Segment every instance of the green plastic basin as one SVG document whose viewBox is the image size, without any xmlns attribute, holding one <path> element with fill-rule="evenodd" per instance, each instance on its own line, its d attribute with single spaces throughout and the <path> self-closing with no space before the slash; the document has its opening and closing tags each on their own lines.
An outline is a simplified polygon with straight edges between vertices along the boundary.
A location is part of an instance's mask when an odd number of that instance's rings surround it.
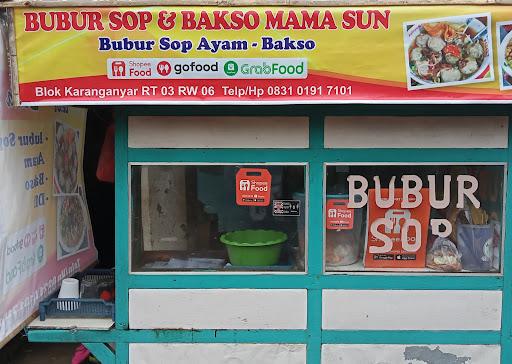
<svg viewBox="0 0 512 364">
<path fill-rule="evenodd" d="M 238 230 L 240 231 L 229 232 L 224 234 L 220 237 L 220 241 L 226 245 L 228 251 L 229 259 L 232 265 L 247 266 L 267 266 L 274 265 L 278 263 L 282 245 L 287 239 L 287 234 L 279 231 L 271 230 Z"/>
</svg>

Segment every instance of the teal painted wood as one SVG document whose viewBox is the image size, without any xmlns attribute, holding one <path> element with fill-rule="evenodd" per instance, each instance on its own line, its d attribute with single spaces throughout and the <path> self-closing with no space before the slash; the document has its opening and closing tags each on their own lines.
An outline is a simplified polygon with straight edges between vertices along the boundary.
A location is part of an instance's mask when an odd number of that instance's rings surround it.
<svg viewBox="0 0 512 364">
<path fill-rule="evenodd" d="M 323 202 L 324 180 L 324 167 L 322 161 L 313 161 L 306 159 L 309 163 L 308 174 L 308 198 L 306 199 L 308 207 L 308 219 L 307 260 L 308 272 L 310 276 L 320 276 L 323 271 L 323 244 L 322 244 L 324 232 L 323 224 Z M 310 146 L 311 150 L 310 155 L 319 153 L 323 146 L 323 118 L 312 118 L 310 121 Z M 311 196 L 317 196 L 317 198 L 311 198 Z"/>
<path fill-rule="evenodd" d="M 327 162 L 336 163 L 393 162 L 397 163 L 450 162 L 455 163 L 482 162 L 507 162 L 508 158 L 507 149 L 434 149 L 430 148 L 418 149 L 401 148 L 359 149 L 292 149 L 288 148 L 284 149 L 265 148 L 257 149 L 222 148 L 216 149 L 162 149 L 128 148 L 128 157 L 130 162 L 155 162 L 170 163 L 174 162 L 207 163 L 254 163 L 277 162 Z"/>
<path fill-rule="evenodd" d="M 308 335 L 307 348 L 307 364 L 321 364 L 321 349 L 323 340 L 322 321 L 322 291 L 319 289 L 308 288 L 308 327 L 307 331 Z"/>
<path fill-rule="evenodd" d="M 82 343 L 95 357 L 102 364 L 115 364 L 115 355 L 111 348 L 106 345 L 102 343 Z"/>
<path fill-rule="evenodd" d="M 32 342 L 47 342 L 80 343 L 99 343 L 118 342 L 122 342 L 123 333 L 129 332 L 126 330 L 119 330 L 115 329 L 109 330 L 65 330 L 57 329 L 39 330 L 31 329 L 27 331 L 28 340 Z"/>
<path fill-rule="evenodd" d="M 129 362 L 129 344 L 128 344 L 124 342 L 117 342 L 116 345 L 116 364 L 128 364 Z M 136 364 L 138 363 L 134 363 L 132 364 Z"/>
<path fill-rule="evenodd" d="M 115 239 L 115 261 L 116 267 L 115 271 L 116 289 L 116 329 L 128 328 L 128 284 L 127 279 L 129 272 L 128 262 L 129 262 L 128 228 L 129 214 L 128 170 L 127 151 L 127 115 L 120 110 L 116 110 L 115 155 Z"/>
<path fill-rule="evenodd" d="M 477 276 L 471 275 L 465 276 L 461 275 L 455 276 L 448 274 L 438 274 L 396 275 L 392 273 L 387 275 L 382 273 L 378 275 L 373 274 L 361 275 L 332 274 L 322 277 L 321 284 L 323 288 L 338 289 L 367 289 L 416 290 L 498 290 L 502 289 L 504 279 L 500 276 Z"/>
<path fill-rule="evenodd" d="M 324 186 L 324 167 L 322 161 L 318 160 L 312 160 L 311 155 L 320 156 L 324 146 L 324 119 L 320 116 L 314 116 L 310 118 L 309 131 L 309 145 L 310 149 L 308 179 L 308 217 L 307 224 L 308 228 L 307 251 L 307 272 L 310 277 L 321 277 L 323 270 L 324 253 L 323 240 L 324 233 L 323 212 L 323 197 L 319 198 L 311 198 L 311 196 L 323 196 Z M 307 364 L 319 364 L 321 360 L 322 328 L 322 290 L 308 285 L 308 296 L 307 325 L 308 329 L 307 360 Z"/>
<path fill-rule="evenodd" d="M 165 343 L 169 342 L 190 343 L 309 343 L 311 339 L 309 330 L 122 330 L 114 329 L 109 331 L 71 330 L 29 330 L 29 341 L 44 342 L 73 342 L 104 343 L 108 342 L 125 343 Z M 323 330 L 322 335 L 322 343 L 370 344 L 376 343 L 387 344 L 451 344 L 455 345 L 468 344 L 500 344 L 501 336 L 500 331 L 414 331 L 386 331 L 364 330 L 352 331 Z M 116 356 L 118 351 L 116 346 Z"/>
<path fill-rule="evenodd" d="M 512 342 L 511 340 L 512 332 L 512 251 L 512 203 L 512 128 L 509 124 L 509 131 L 508 144 L 509 142 L 508 159 L 509 163 L 507 173 L 507 179 L 505 219 L 505 234 L 503 254 L 504 254 L 503 263 L 503 286 L 502 309 L 502 350 L 501 352 L 502 364 L 509 363 L 512 359 Z"/>
<path fill-rule="evenodd" d="M 30 330 L 28 334 L 31 341 L 42 342 L 79 342 L 102 343 L 109 342 L 128 343 L 132 342 L 149 343 L 154 342 L 163 343 L 168 342 L 191 343 L 195 342 L 200 343 L 275 343 L 308 343 L 309 337 L 307 330 L 121 330 L 115 329 L 109 331 L 73 330 Z"/>
<path fill-rule="evenodd" d="M 512 356 L 512 349 L 511 351 L 512 345 L 512 337 L 511 337 L 505 333 L 503 335 L 502 333 L 501 346 L 501 364 L 506 364 L 510 363 Z M 502 330 L 504 330 L 503 327 Z"/>
<path fill-rule="evenodd" d="M 370 330 L 348 331 L 337 331 L 325 330 L 322 335 L 323 343 L 330 344 L 336 344 L 340 343 L 349 344 L 439 344 L 468 345 L 472 344 L 489 345 L 500 345 L 501 335 L 499 331 L 418 331 L 374 331 Z M 509 362 L 502 362 L 504 364 Z"/>
<path fill-rule="evenodd" d="M 379 290 L 383 289 L 406 290 L 420 289 L 425 290 L 501 290 L 503 286 L 503 276 L 454 276 L 437 274 L 412 275 L 388 273 L 384 274 L 339 274 L 319 275 L 311 272 L 307 274 L 260 274 L 248 275 L 226 274 L 205 274 L 189 275 L 185 274 L 179 275 L 175 274 L 165 275 L 142 275 L 132 274 L 127 279 L 129 288 L 177 289 L 240 288 L 273 288 L 290 289 L 294 288 L 335 289 L 370 289 Z M 322 244 L 319 240 L 309 245 L 318 247 Z"/>
</svg>

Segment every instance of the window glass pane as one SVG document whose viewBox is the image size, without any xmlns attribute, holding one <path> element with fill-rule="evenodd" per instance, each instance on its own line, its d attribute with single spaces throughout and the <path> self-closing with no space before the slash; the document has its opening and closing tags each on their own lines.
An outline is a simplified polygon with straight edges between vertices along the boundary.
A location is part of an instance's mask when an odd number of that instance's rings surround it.
<svg viewBox="0 0 512 364">
<path fill-rule="evenodd" d="M 326 169 L 325 224 L 325 265 L 327 271 L 351 271 L 356 270 L 385 271 L 454 272 L 496 273 L 501 269 L 504 181 L 505 169 L 503 165 L 328 165 Z"/>
<path fill-rule="evenodd" d="M 304 194 L 306 165 L 210 165 L 131 165 L 131 247 L 132 271 L 304 271 L 306 198 Z"/>
</svg>

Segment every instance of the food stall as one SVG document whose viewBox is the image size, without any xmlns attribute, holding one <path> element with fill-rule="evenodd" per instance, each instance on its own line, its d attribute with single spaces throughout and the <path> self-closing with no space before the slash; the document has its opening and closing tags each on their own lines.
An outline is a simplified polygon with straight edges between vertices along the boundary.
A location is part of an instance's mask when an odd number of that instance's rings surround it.
<svg viewBox="0 0 512 364">
<path fill-rule="evenodd" d="M 104 363 L 466 363 L 481 364 L 508 363 L 512 357 L 511 274 L 512 244 L 508 233 L 512 227 L 509 163 L 512 159 L 509 121 L 512 92 L 512 8 L 503 1 L 465 1 L 399 6 L 373 2 L 357 7 L 349 1 L 319 2 L 317 6 L 259 1 L 256 5 L 242 2 L 221 7 L 210 1 L 190 2 L 187 7 L 175 2 L 49 2 L 4 2 L 14 102 L 20 106 L 111 105 L 115 112 L 115 284 L 115 320 L 72 317 L 65 321 L 39 320 L 28 327 L 30 341 L 83 343 Z"/>
</svg>

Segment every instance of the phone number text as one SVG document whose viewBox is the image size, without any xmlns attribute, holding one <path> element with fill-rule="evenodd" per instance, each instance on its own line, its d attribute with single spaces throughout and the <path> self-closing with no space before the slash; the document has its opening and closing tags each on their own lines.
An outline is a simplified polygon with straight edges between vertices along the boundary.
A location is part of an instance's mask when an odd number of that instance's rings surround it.
<svg viewBox="0 0 512 364">
<path fill-rule="evenodd" d="M 348 96 L 352 95 L 352 86 L 341 85 L 303 86 L 268 86 L 264 87 L 258 86 L 223 86 L 219 87 L 211 86 L 184 86 L 143 86 L 141 92 L 142 96 L 153 96 L 157 95 L 166 96 L 179 96 L 184 97 L 189 96 L 224 96 L 241 98 L 252 97 L 259 98 L 273 96 L 291 96 L 304 97 L 327 96 Z"/>
</svg>

